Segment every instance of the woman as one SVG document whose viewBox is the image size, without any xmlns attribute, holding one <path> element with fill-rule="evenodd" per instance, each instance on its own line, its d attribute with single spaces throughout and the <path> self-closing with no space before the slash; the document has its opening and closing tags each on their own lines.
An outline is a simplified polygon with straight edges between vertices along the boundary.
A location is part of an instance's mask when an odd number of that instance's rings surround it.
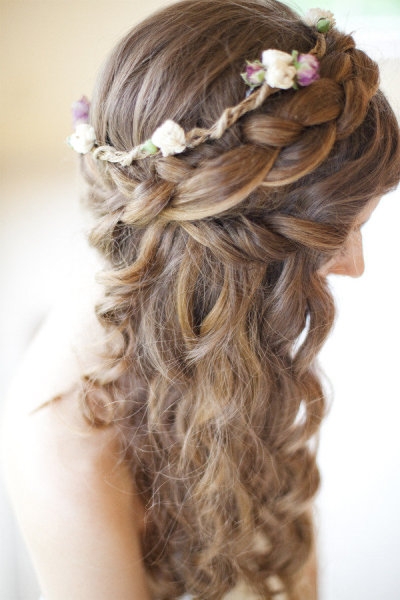
<svg viewBox="0 0 400 600">
<path fill-rule="evenodd" d="M 320 483 L 313 444 L 325 411 L 324 394 L 314 361 L 333 323 L 334 308 L 325 277 L 330 273 L 358 276 L 363 272 L 361 229 L 383 195 L 399 183 L 400 174 L 399 132 L 395 117 L 378 86 L 378 67 L 335 27 L 332 13 L 313 12 L 306 21 L 275 0 L 187 0 L 170 6 L 141 23 L 116 46 L 99 78 L 87 124 L 85 99 L 76 106 L 77 127 L 69 142 L 82 156 L 82 169 L 88 185 L 87 200 L 95 219 L 90 241 L 104 257 L 103 292 L 94 317 L 93 301 L 61 308 L 38 336 L 11 395 L 7 451 L 11 493 L 47 600 L 164 599 L 187 597 L 214 600 L 281 598 L 308 600 L 317 597 L 311 503 Z"/>
</svg>

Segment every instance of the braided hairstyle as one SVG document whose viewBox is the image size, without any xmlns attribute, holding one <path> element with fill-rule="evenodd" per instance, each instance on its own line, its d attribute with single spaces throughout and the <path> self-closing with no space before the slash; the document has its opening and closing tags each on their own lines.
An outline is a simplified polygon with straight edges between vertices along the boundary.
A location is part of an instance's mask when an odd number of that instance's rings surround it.
<svg viewBox="0 0 400 600">
<path fill-rule="evenodd" d="M 325 412 L 325 397 L 314 360 L 333 323 L 334 305 L 326 283 L 317 270 L 342 248 L 359 212 L 374 197 L 394 188 L 400 177 L 399 129 L 392 111 L 378 87 L 378 66 L 354 45 L 353 38 L 334 29 L 326 33 L 326 50 L 320 61 L 321 79 L 306 88 L 277 91 L 255 110 L 243 116 L 220 137 L 175 156 L 146 158 L 129 166 L 97 160 L 88 153 L 81 162 L 88 185 L 87 201 L 96 217 L 90 241 L 104 255 L 107 266 L 102 276 L 106 294 L 96 313 L 111 337 L 105 355 L 83 381 L 83 407 L 92 423 L 118 425 L 124 455 L 147 511 L 142 553 L 156 599 L 171 600 L 186 591 L 203 600 L 218 600 L 243 579 L 263 598 L 273 598 L 277 580 L 290 598 L 308 597 L 300 589 L 300 573 L 312 550 L 313 534 L 310 506 L 319 484 L 314 440 Z M 277 0 L 186 0 L 169 6 L 135 27 L 114 49 L 99 79 L 92 104 L 92 121 L 98 141 L 125 152 L 148 138 L 168 118 L 185 128 L 209 128 L 227 107 L 240 103 L 247 90 L 240 76 L 247 60 L 255 60 L 267 48 L 306 53 L 317 44 L 317 32 Z"/>
</svg>

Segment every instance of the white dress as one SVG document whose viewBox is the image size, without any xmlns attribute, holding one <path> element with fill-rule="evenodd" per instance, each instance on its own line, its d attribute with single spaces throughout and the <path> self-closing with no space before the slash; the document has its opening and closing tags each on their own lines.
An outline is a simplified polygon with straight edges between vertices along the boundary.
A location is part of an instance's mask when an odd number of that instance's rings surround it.
<svg viewBox="0 0 400 600">
<path fill-rule="evenodd" d="M 260 596 L 255 594 L 244 582 L 240 582 L 222 598 L 225 600 L 263 600 Z M 286 594 L 282 593 L 277 593 L 274 600 L 287 600 Z M 192 600 L 193 596 L 186 594 L 179 599 L 181 600 Z M 275 586 L 273 581 L 271 581 L 271 589 L 280 589 Z M 42 595 L 39 600 L 45 600 Z"/>
<path fill-rule="evenodd" d="M 259 595 L 255 594 L 253 590 L 243 581 L 239 581 L 236 586 L 227 593 L 223 598 L 223 600 L 263 600 Z M 268 580 L 270 590 L 275 592 L 274 600 L 287 600 L 287 595 L 280 591 L 282 588 L 279 578 L 271 576 Z M 256 534 L 254 538 L 254 545 L 259 551 L 263 551 L 268 545 L 267 540 L 262 536 Z M 179 600 L 191 600 L 194 598 L 189 594 L 185 594 Z M 38 600 L 45 600 L 43 596 Z"/>
</svg>

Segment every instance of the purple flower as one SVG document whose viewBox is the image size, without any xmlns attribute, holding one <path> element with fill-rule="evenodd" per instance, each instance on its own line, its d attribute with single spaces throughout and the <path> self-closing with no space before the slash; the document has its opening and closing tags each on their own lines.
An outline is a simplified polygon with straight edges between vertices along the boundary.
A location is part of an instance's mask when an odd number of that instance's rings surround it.
<svg viewBox="0 0 400 600">
<path fill-rule="evenodd" d="M 240 74 L 248 86 L 250 86 L 253 88 L 259 86 L 264 82 L 265 78 L 265 68 L 261 62 L 257 61 L 251 62 L 247 61 L 245 72 Z"/>
<path fill-rule="evenodd" d="M 78 125 L 83 123 L 87 124 L 89 121 L 90 101 L 83 95 L 81 99 L 73 103 L 72 108 L 72 115 L 74 129 Z"/>
<path fill-rule="evenodd" d="M 310 54 L 298 54 L 295 64 L 297 72 L 297 82 L 299 85 L 304 87 L 309 85 L 316 81 L 320 78 L 319 71 L 319 61 L 314 55 Z"/>
</svg>

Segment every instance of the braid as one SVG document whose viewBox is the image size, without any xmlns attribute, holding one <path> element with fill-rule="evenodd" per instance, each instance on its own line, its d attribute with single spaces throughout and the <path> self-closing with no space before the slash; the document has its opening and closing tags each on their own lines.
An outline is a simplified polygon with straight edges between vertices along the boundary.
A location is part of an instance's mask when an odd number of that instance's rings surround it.
<svg viewBox="0 0 400 600">
<path fill-rule="evenodd" d="M 261 106 L 269 96 L 279 90 L 271 86 L 264 84 L 253 93 L 245 96 L 247 97 L 236 105 L 226 108 L 216 122 L 208 129 L 197 127 L 185 134 L 185 148 L 195 148 L 210 140 L 217 140 L 242 117 L 249 112 L 255 110 Z M 124 167 L 131 165 L 133 161 L 143 159 L 149 156 L 148 150 L 144 144 L 133 147 L 130 151 L 126 152 L 118 150 L 112 146 L 107 145 L 103 145 L 96 148 L 93 153 L 95 158 L 112 163 L 117 163 Z M 309 55 L 316 55 L 319 59 L 324 56 L 326 49 L 326 44 L 325 37 L 321 34 L 317 34 L 317 41 L 314 47 L 310 51 Z"/>
<path fill-rule="evenodd" d="M 186 159 L 175 156 L 157 159 L 155 167 L 158 178 L 138 183 L 123 167 L 107 168 L 116 186 L 129 199 L 122 218 L 127 224 L 145 225 L 156 217 L 169 221 L 192 221 L 222 214 L 235 206 L 261 185 L 265 187 L 285 186 L 313 172 L 329 155 L 336 141 L 348 137 L 364 120 L 370 98 L 376 92 L 377 78 L 367 87 L 362 78 L 372 62 L 355 49 L 353 39 L 348 36 L 342 41 L 343 51 L 326 56 L 321 63 L 321 79 L 298 93 L 281 95 L 271 106 L 275 114 L 269 114 L 268 107 L 262 113 L 255 111 L 273 91 L 267 86 L 262 86 L 236 106 L 226 109 L 209 130 L 194 128 L 187 135 L 188 144 L 193 148 L 210 139 L 218 139 L 244 115 L 240 126 L 242 144 L 203 162 L 195 170 Z M 328 47 L 324 36 L 319 35 L 313 51 L 320 56 Z M 219 187 L 218 202 L 210 206 L 216 179 Z M 116 159 L 117 153 L 110 162 L 118 162 L 122 167 L 126 164 Z"/>
</svg>

